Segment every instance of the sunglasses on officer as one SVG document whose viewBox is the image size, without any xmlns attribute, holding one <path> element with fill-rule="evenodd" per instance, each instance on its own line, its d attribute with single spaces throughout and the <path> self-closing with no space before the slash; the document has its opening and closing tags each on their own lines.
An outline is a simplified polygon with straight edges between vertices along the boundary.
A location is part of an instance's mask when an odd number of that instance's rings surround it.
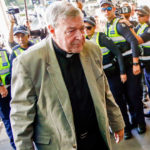
<svg viewBox="0 0 150 150">
<path fill-rule="evenodd" d="M 91 30 L 93 26 L 85 26 L 85 29 L 90 30 Z"/>
<path fill-rule="evenodd" d="M 112 7 L 108 6 L 110 7 L 102 8 L 101 9 L 103 12 L 107 10 L 107 11 L 111 11 L 112 9 Z"/>
</svg>

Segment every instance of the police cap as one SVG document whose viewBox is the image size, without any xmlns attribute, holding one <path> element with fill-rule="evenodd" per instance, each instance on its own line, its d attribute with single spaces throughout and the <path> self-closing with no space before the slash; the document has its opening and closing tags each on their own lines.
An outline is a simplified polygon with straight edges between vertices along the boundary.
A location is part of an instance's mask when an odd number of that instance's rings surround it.
<svg viewBox="0 0 150 150">
<path fill-rule="evenodd" d="M 29 31 L 28 31 L 27 27 L 23 26 L 24 25 L 21 25 L 14 27 L 13 32 L 14 36 L 15 35 L 18 33 L 22 33 L 26 35 L 29 35 Z"/>
<path fill-rule="evenodd" d="M 144 15 L 150 15 L 150 8 L 148 6 L 144 5 L 142 6 L 140 6 L 135 9 L 135 11 L 139 11 Z"/>
<path fill-rule="evenodd" d="M 94 17 L 90 16 L 88 16 L 84 18 L 84 22 L 86 22 L 94 26 L 96 25 L 96 21 L 95 21 Z"/>
<path fill-rule="evenodd" d="M 104 4 L 108 4 L 113 6 L 113 4 L 112 0 L 100 0 L 100 7 Z"/>
</svg>

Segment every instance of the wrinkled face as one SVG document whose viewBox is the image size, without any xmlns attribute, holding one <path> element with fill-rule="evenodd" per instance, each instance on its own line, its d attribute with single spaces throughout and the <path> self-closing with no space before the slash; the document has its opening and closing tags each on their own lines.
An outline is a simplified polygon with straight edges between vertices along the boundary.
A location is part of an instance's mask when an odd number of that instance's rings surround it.
<svg viewBox="0 0 150 150">
<path fill-rule="evenodd" d="M 95 31 L 96 27 L 92 25 L 87 22 L 84 23 L 85 27 L 85 34 L 90 37 L 91 36 L 95 33 Z"/>
<path fill-rule="evenodd" d="M 139 23 L 143 24 L 144 23 L 148 22 L 149 20 L 149 16 L 145 15 L 143 15 L 140 11 L 136 11 L 136 12 L 138 19 Z"/>
<path fill-rule="evenodd" d="M 27 48 L 28 46 L 29 35 L 28 35 L 21 33 L 17 33 L 15 36 L 15 38 L 18 44 L 23 48 Z"/>
<path fill-rule="evenodd" d="M 112 6 L 108 4 L 103 4 L 101 7 L 101 11 L 107 19 L 107 20 L 111 20 L 115 15 L 115 8 Z"/>
<path fill-rule="evenodd" d="M 76 16 L 78 17 L 69 17 L 65 19 L 60 19 L 58 24 L 57 27 L 53 28 L 49 27 L 51 33 L 54 40 L 60 48 L 67 52 L 72 53 L 80 53 L 80 51 L 82 51 L 85 40 L 84 31 L 84 25 L 83 18 L 80 16 Z"/>
</svg>

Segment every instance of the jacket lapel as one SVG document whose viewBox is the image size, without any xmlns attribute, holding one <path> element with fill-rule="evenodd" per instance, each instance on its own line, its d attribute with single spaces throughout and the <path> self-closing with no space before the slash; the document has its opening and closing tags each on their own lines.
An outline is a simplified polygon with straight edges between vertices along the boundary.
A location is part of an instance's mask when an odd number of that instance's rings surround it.
<svg viewBox="0 0 150 150">
<path fill-rule="evenodd" d="M 98 122 L 99 123 L 99 127 L 102 135 L 106 142 L 107 144 L 107 140 L 106 137 L 107 131 L 106 126 L 107 122 L 105 118 L 106 110 L 103 108 L 105 107 L 101 99 L 105 97 L 103 97 L 101 96 L 99 91 L 98 91 L 96 78 L 94 74 L 93 69 L 94 69 L 96 68 L 92 68 L 91 61 L 93 60 L 90 60 L 89 55 L 89 53 L 87 56 L 87 52 L 84 52 L 87 50 L 83 50 L 80 54 L 80 57 L 83 68 L 87 81 L 91 94 L 95 108 L 96 113 Z"/>
<path fill-rule="evenodd" d="M 47 40 L 47 49 L 48 53 L 47 57 L 48 61 L 47 59 L 48 66 L 47 69 L 48 73 L 49 71 L 50 77 L 53 83 L 56 90 L 58 96 L 58 100 L 59 100 L 64 112 L 65 117 L 67 120 L 71 128 L 73 127 L 73 131 L 74 129 L 73 115 L 69 112 L 72 112 L 71 104 L 68 92 L 62 75 L 57 59 L 52 45 L 52 41 L 49 37 Z"/>
</svg>

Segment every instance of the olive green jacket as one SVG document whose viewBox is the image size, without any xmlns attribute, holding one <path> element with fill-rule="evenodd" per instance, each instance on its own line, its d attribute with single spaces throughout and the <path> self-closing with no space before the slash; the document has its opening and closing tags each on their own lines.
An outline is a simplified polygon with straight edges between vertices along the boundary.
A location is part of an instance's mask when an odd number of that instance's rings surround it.
<svg viewBox="0 0 150 150">
<path fill-rule="evenodd" d="M 11 113 L 11 121 L 14 138 L 17 150 L 33 150 L 33 140 L 38 150 L 73 150 L 77 149 L 77 143 L 75 134 L 75 130 L 71 105 L 67 89 L 65 85 L 59 65 L 53 48 L 52 41 L 50 37 L 49 37 L 44 40 L 30 48 L 24 52 L 15 59 L 13 64 L 12 79 L 12 90 Z M 81 61 L 92 97 L 98 121 L 100 131 L 110 150 L 111 150 L 111 143 L 110 139 L 109 124 L 114 132 L 124 128 L 124 124 L 122 116 L 120 110 L 118 106 L 115 102 L 108 85 L 106 77 L 103 71 L 102 64 L 102 55 L 97 45 L 90 41 L 86 41 L 83 49 L 80 55 Z"/>
</svg>

